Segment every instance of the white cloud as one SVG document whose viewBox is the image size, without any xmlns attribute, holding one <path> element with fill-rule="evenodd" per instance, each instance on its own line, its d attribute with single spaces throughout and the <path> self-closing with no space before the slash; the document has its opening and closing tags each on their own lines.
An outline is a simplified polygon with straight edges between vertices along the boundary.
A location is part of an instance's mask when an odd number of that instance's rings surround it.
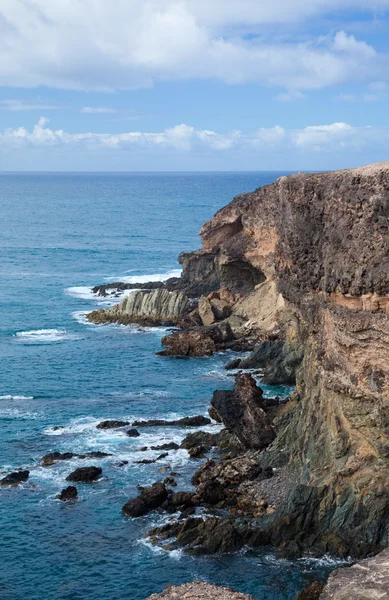
<svg viewBox="0 0 389 600">
<path fill-rule="evenodd" d="M 7 110 L 15 112 L 28 111 L 33 111 L 37 110 L 41 111 L 52 110 L 57 110 L 61 108 L 61 107 L 53 105 L 49 105 L 41 103 L 27 103 L 20 100 L 16 100 L 11 99 L 7 100 L 0 100 L 0 109 Z"/>
<path fill-rule="evenodd" d="M 294 91 L 290 91 L 285 93 L 281 93 L 275 97 L 275 101 L 276 100 L 280 102 L 292 102 L 296 100 L 301 100 L 305 98 L 305 95 L 301 92 Z"/>
<path fill-rule="evenodd" d="M 84 114 L 111 114 L 117 112 L 115 109 L 107 107 L 96 107 L 86 106 L 81 108 L 80 112 Z"/>
<path fill-rule="evenodd" d="M 156 81 L 201 78 L 215 78 L 231 84 L 254 82 L 283 87 L 296 91 L 318 89 L 347 81 L 383 79 L 387 62 L 370 45 L 341 30 L 333 36 L 307 39 L 306 28 L 302 27 L 302 37 L 279 36 L 279 25 L 303 24 L 306 19 L 328 14 L 333 10 L 366 9 L 366 0 L 272 0 L 160 0 L 0 0 L 0 77 L 3 85 L 27 87 L 42 85 L 69 89 L 96 90 L 131 89 L 150 86 Z M 369 11 L 389 8 L 389 0 L 370 0 Z"/>
<path fill-rule="evenodd" d="M 121 133 L 70 133 L 61 129 L 55 130 L 48 127 L 48 120 L 42 116 L 31 132 L 23 127 L 5 130 L 0 136 L 0 147 L 17 149 L 30 148 L 45 148 L 56 147 L 64 149 L 77 147 L 92 153 L 98 149 L 104 149 L 109 152 L 114 150 L 156 152 L 165 154 L 170 151 L 186 155 L 194 151 L 217 153 L 244 152 L 264 154 L 290 151 L 308 153 L 313 151 L 330 153 L 336 151 L 361 150 L 387 146 L 389 142 L 389 127 L 354 127 L 345 123 L 337 123 L 287 130 L 279 126 L 268 128 L 262 128 L 250 133 L 244 133 L 238 130 L 222 133 L 206 130 L 199 130 L 184 123 L 160 132 L 143 132 L 133 131 Z"/>
<path fill-rule="evenodd" d="M 385 91 L 387 90 L 389 86 L 388 85 L 385 81 L 374 81 L 369 84 L 369 89 L 374 92 L 380 92 Z"/>
</svg>

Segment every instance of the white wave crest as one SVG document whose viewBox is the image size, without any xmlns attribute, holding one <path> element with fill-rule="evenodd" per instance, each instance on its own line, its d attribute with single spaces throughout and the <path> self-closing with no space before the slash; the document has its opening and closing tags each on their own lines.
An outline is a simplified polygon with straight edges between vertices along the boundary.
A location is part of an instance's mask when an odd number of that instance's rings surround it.
<svg viewBox="0 0 389 600">
<path fill-rule="evenodd" d="M 128 283 L 132 284 L 136 283 L 161 282 L 174 277 L 180 277 L 182 273 L 182 269 L 174 269 L 164 273 L 147 274 L 143 275 L 137 275 L 121 277 L 119 279 L 121 281 L 124 283 Z M 119 278 L 109 278 L 108 281 L 118 281 Z"/>
<path fill-rule="evenodd" d="M 0 397 L 0 401 L 2 400 L 9 401 L 16 400 L 14 401 L 23 400 L 31 400 L 35 398 L 33 396 L 15 395 L 3 395 L 1 396 Z"/>
<path fill-rule="evenodd" d="M 78 337 L 74 334 L 69 333 L 64 329 L 39 329 L 41 330 L 36 330 L 17 332 L 14 336 L 20 341 L 26 343 L 43 344 L 60 342 L 66 340 L 72 339 L 76 339 Z"/>
</svg>

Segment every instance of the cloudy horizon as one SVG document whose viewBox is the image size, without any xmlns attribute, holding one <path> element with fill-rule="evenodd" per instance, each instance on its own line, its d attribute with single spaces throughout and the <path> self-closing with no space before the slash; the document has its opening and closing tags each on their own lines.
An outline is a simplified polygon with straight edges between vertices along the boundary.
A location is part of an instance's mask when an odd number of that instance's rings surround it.
<svg viewBox="0 0 389 600">
<path fill-rule="evenodd" d="M 203 0 L 113 0 L 109 5 L 103 0 L 64 0 L 54 3 L 47 0 L 0 0 L 0 171 L 65 170 L 149 171 L 154 170 L 323 170 L 355 166 L 388 159 L 389 133 L 386 110 L 389 92 L 387 27 L 389 0 L 337 0 L 302 1 L 216 0 L 211 4 Z"/>
</svg>

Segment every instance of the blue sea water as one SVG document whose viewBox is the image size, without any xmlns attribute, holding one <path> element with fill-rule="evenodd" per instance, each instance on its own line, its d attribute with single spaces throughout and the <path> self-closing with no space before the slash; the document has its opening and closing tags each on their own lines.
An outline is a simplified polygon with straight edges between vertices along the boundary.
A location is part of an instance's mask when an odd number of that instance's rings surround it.
<svg viewBox="0 0 389 600">
<path fill-rule="evenodd" d="M 133 464 L 135 460 L 155 457 L 159 452 L 138 452 L 136 448 L 181 440 L 190 430 L 155 428 L 132 440 L 119 431 L 96 430 L 96 424 L 103 419 L 166 418 L 206 413 L 213 389 L 231 387 L 232 379 L 222 367 L 232 358 L 230 353 L 204 359 L 178 360 L 155 356 L 165 329 L 88 325 L 82 314 L 108 302 L 91 294 L 91 286 L 109 281 L 162 279 L 178 273 L 177 257 L 180 251 L 199 248 L 199 226 L 237 194 L 271 182 L 282 173 L 261 173 L 216 174 L 0 174 L 0 472 L 6 473 L 19 467 L 30 469 L 29 482 L 17 488 L 0 489 L 0 600 L 118 600 L 124 598 L 140 600 L 172 583 L 177 584 L 196 579 L 232 586 L 261 600 L 288 600 L 313 579 L 322 578 L 335 566 L 330 560 L 278 560 L 271 549 L 244 552 L 234 555 L 192 558 L 181 551 L 169 552 L 152 546 L 143 539 L 146 531 L 168 517 L 156 514 L 134 520 L 123 518 L 120 507 L 137 492 L 136 484 L 147 485 L 166 476 L 159 471 L 163 466 L 180 473 L 178 489 L 186 488 L 197 462 L 189 459 L 185 450 L 172 451 L 166 460 L 150 465 Z M 54 498 L 66 484 L 65 477 L 76 467 L 91 463 L 103 468 L 103 478 L 94 485 L 79 485 L 79 502 L 63 504 Z M 43 455 L 55 450 L 81 452 L 99 450 L 113 454 L 105 459 L 89 461 L 74 460 L 44 468 L 38 463 Z M 288 393 L 287 389 L 266 387 L 269 396 Z M 114 466 L 121 461 L 129 461 L 124 467 Z"/>
</svg>

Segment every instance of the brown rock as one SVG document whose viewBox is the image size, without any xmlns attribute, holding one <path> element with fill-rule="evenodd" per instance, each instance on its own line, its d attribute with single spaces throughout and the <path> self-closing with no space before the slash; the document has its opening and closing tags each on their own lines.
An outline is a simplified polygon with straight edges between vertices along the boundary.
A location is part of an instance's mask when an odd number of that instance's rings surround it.
<svg viewBox="0 0 389 600">
<path fill-rule="evenodd" d="M 161 594 L 154 594 L 145 600 L 228 600 L 254 600 L 252 596 L 240 593 L 233 590 L 231 588 L 219 587 L 202 582 L 193 582 L 178 587 L 174 586 L 168 586 Z"/>
</svg>

